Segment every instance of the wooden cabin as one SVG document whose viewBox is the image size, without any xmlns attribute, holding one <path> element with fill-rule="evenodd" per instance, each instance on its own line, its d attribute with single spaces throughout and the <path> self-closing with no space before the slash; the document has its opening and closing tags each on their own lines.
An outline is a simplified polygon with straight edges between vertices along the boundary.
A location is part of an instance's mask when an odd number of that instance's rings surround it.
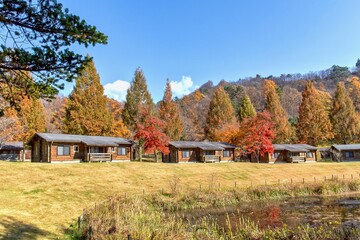
<svg viewBox="0 0 360 240">
<path fill-rule="evenodd" d="M 343 145 L 333 145 L 331 146 L 330 151 L 331 159 L 334 161 L 359 161 L 360 159 L 360 144 L 345 144 Z"/>
<path fill-rule="evenodd" d="M 94 136 L 63 134 L 41 133 L 36 133 L 29 142 L 31 146 L 31 161 L 34 162 L 88 162 L 119 161 L 130 161 L 132 158 L 132 148 L 133 142 L 127 139 L 116 137 Z"/>
<path fill-rule="evenodd" d="M 235 154 L 234 155 L 235 146 L 227 143 L 213 142 L 207 142 L 185 141 L 170 141 L 169 144 L 169 149 L 170 153 L 163 156 L 164 162 L 180 163 L 193 162 L 224 162 L 233 161 Z"/>
<path fill-rule="evenodd" d="M 24 147 L 22 142 L 4 142 L 0 147 L 0 160 L 15 161 L 23 161 L 24 159 Z"/>
<path fill-rule="evenodd" d="M 259 163 L 290 163 L 311 162 L 316 162 L 316 154 L 317 148 L 313 146 L 306 144 L 273 144 L 274 150 L 272 154 L 267 153 L 263 156 L 259 156 Z M 251 162 L 257 162 L 255 154 L 251 154 Z"/>
</svg>

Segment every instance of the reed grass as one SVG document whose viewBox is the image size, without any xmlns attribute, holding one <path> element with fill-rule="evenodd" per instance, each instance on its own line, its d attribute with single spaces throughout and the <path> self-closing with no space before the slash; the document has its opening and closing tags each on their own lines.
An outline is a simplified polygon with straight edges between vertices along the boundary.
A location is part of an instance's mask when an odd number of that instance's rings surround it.
<svg viewBox="0 0 360 240">
<path fill-rule="evenodd" d="M 199 219 L 195 222 L 185 221 L 180 214 L 182 210 L 235 205 L 257 200 L 265 200 L 314 195 L 330 195 L 360 190 L 360 181 L 335 180 L 322 183 L 265 186 L 234 189 L 214 189 L 199 191 L 168 193 L 160 193 L 124 199 L 120 196 L 112 198 L 91 209 L 87 209 L 80 222 L 74 224 L 69 228 L 67 237 L 71 239 L 126 239 L 130 237 L 134 239 L 346 239 L 358 239 L 360 235 L 360 229 L 350 228 L 345 228 L 340 222 L 324 223 L 315 226 L 301 225 L 294 229 L 286 226 L 279 228 L 260 228 L 256 222 L 240 217 L 236 229 L 231 228 L 228 217 L 228 227 L 223 227 L 217 224 L 210 216 Z"/>
</svg>

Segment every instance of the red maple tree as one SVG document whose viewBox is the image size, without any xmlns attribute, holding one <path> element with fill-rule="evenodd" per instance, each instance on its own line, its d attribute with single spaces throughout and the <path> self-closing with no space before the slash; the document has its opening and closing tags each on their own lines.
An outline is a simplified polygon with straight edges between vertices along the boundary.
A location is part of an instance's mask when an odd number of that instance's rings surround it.
<svg viewBox="0 0 360 240">
<path fill-rule="evenodd" d="M 156 151 L 158 150 L 165 154 L 169 154 L 168 144 L 170 139 L 163 131 L 165 126 L 164 122 L 155 116 L 151 114 L 151 111 L 147 109 L 142 110 L 143 119 L 143 123 L 137 124 L 137 130 L 134 138 L 140 142 L 144 145 L 145 152 L 148 153 L 154 152 L 156 161 L 157 161 L 157 156 Z M 140 154 L 141 157 L 141 151 Z"/>
<path fill-rule="evenodd" d="M 267 153 L 272 154 L 274 149 L 273 148 L 272 141 L 275 137 L 274 126 L 269 113 L 265 111 L 266 112 L 259 112 L 256 116 L 248 118 L 244 121 L 244 126 L 248 129 L 245 133 L 244 141 L 246 150 L 250 154 L 254 154 L 257 161 L 259 163 L 259 158 Z"/>
</svg>

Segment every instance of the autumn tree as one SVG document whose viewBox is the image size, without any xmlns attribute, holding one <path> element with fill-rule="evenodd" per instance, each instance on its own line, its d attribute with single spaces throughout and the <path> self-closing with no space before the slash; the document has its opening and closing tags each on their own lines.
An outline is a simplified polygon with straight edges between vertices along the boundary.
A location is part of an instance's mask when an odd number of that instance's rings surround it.
<svg viewBox="0 0 360 240">
<path fill-rule="evenodd" d="M 238 118 L 239 123 L 240 123 L 245 119 L 248 117 L 252 117 L 256 115 L 256 111 L 250 100 L 249 96 L 245 93 L 243 99 L 242 97 L 241 101 L 239 105 Z"/>
<path fill-rule="evenodd" d="M 257 115 L 246 119 L 243 124 L 247 130 L 244 136 L 244 144 L 246 149 L 249 154 L 254 154 L 256 160 L 259 162 L 260 156 L 264 156 L 267 153 L 272 154 L 273 148 L 272 142 L 275 137 L 274 128 L 274 124 L 271 119 L 271 116 L 267 111 L 263 112 L 257 113 Z"/>
<path fill-rule="evenodd" d="M 183 125 L 180 115 L 180 111 L 178 106 L 172 99 L 172 94 L 170 82 L 171 81 L 167 80 L 163 99 L 160 103 L 160 108 L 159 110 L 160 118 L 164 121 L 165 125 L 165 134 L 172 140 L 178 140 L 182 137 Z"/>
<path fill-rule="evenodd" d="M 360 82 L 358 77 L 352 77 L 351 81 L 350 79 L 349 89 L 349 93 L 352 99 L 354 105 L 357 112 L 360 112 Z"/>
<path fill-rule="evenodd" d="M 45 124 L 45 115 L 44 108 L 42 102 L 38 99 L 32 99 L 25 97 L 21 102 L 21 106 L 20 110 L 17 115 L 19 119 L 19 121 L 22 127 L 22 131 L 19 135 L 19 140 L 26 142 L 37 132 L 44 132 L 46 131 Z"/>
<path fill-rule="evenodd" d="M 279 96 L 277 92 L 277 86 L 273 81 L 269 80 L 265 80 L 263 84 L 263 88 L 265 100 L 265 108 L 270 114 L 272 120 L 274 124 L 275 136 L 274 143 L 282 143 L 289 142 L 292 138 L 294 134 L 293 130 L 287 118 L 287 114 L 281 104 Z"/>
<path fill-rule="evenodd" d="M 23 127 L 20 122 L 16 111 L 12 108 L 7 108 L 4 113 L 4 114 L 0 119 L 0 149 L 6 142 L 13 141 L 20 141 L 21 139 L 20 134 L 24 133 L 23 132 Z"/>
<path fill-rule="evenodd" d="M 54 100 L 48 101 L 42 100 L 44 107 L 46 118 L 45 116 L 46 127 L 46 131 L 50 133 L 62 133 L 63 128 L 63 120 L 65 117 L 65 109 L 66 103 L 68 99 L 67 97 L 61 95 L 57 95 Z"/>
<path fill-rule="evenodd" d="M 153 114 L 149 108 L 144 108 L 141 110 L 141 114 L 143 117 L 143 123 L 138 123 L 136 132 L 134 136 L 134 139 L 138 140 L 144 147 L 145 152 L 152 152 L 155 154 L 155 158 L 156 162 L 158 161 L 157 156 L 157 150 L 158 150 L 165 154 L 169 154 L 168 144 L 170 140 L 168 136 L 163 132 L 164 127 L 164 122 L 162 121 Z M 142 160 L 142 151 L 139 151 L 139 156 L 141 162 Z"/>
<path fill-rule="evenodd" d="M 301 104 L 299 108 L 299 118 L 297 126 L 297 131 L 298 141 L 313 145 L 318 145 L 327 141 L 333 137 L 332 125 L 329 118 L 329 114 L 325 106 L 324 93 L 317 90 L 314 86 L 313 82 L 308 81 L 304 90 L 302 94 L 302 100 Z"/>
<path fill-rule="evenodd" d="M 68 48 L 75 44 L 86 46 L 98 44 L 107 44 L 107 38 L 104 34 L 98 31 L 95 26 L 88 25 L 86 21 L 77 16 L 72 14 L 59 3 L 55 0 L 40 0 L 36 1 L 26 0 L 9 0 L 0 2 L 0 22 L 1 36 L 0 67 L 0 84 L 0 95 L 14 107 L 19 110 L 20 102 L 23 97 L 27 96 L 31 98 L 50 98 L 57 93 L 59 89 L 63 89 L 63 85 L 62 81 L 72 81 L 90 59 L 74 52 Z M 12 91 L 6 91 L 2 86 L 10 86 Z M 19 93 L 23 96 L 19 98 Z"/>
<path fill-rule="evenodd" d="M 148 90 L 145 76 L 143 72 L 140 68 L 137 68 L 135 72 L 134 77 L 127 92 L 125 104 L 122 114 L 123 119 L 126 126 L 133 132 L 137 129 L 136 128 L 137 124 L 141 123 L 141 118 L 140 109 L 149 107 L 152 108 L 154 104 L 150 94 Z"/>
<path fill-rule="evenodd" d="M 357 114 L 356 116 L 355 108 L 351 99 L 346 90 L 343 82 L 338 82 L 337 89 L 335 93 L 335 97 L 333 101 L 333 106 L 331 110 L 330 119 L 333 126 L 334 139 L 337 143 L 348 144 L 354 142 L 357 138 L 359 131 L 359 120 Z"/>
<path fill-rule="evenodd" d="M 224 126 L 225 124 L 229 123 L 233 120 L 234 116 L 234 111 L 229 97 L 223 89 L 222 87 L 218 87 L 215 91 L 215 92 L 211 100 L 207 117 L 205 132 L 206 136 L 209 140 L 214 140 L 214 138 L 215 130 L 220 128 Z"/>
<path fill-rule="evenodd" d="M 125 125 L 122 119 L 122 115 L 123 105 L 122 103 L 110 98 L 108 100 L 108 104 L 109 110 L 112 114 L 114 119 L 112 128 L 111 133 L 112 136 L 122 137 L 125 138 L 129 138 L 131 137 L 131 133 L 130 131 Z"/>
<path fill-rule="evenodd" d="M 94 62 L 92 60 L 79 75 L 76 80 L 76 84 L 70 95 L 65 109 L 64 130 L 65 133 L 88 135 L 110 135 L 113 124 L 113 118 L 107 107 L 107 98 L 104 94 L 104 89 L 100 82 L 100 78 L 96 70 Z"/>
</svg>

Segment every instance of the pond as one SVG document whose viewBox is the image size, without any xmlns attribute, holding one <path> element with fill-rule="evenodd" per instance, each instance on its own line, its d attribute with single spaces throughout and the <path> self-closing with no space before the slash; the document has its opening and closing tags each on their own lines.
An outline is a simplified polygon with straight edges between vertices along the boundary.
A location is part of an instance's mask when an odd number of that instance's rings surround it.
<svg viewBox="0 0 360 240">
<path fill-rule="evenodd" d="M 312 226 L 321 223 L 326 223 L 335 222 L 340 223 L 345 227 L 360 227 L 360 194 L 358 195 L 350 195 L 339 197 L 313 197 L 291 198 L 280 201 L 258 201 L 248 202 L 241 205 L 228 207 L 199 209 L 185 212 L 181 214 L 184 219 L 194 223 L 204 218 L 210 218 L 214 221 L 221 227 L 235 229 L 240 219 L 248 219 L 258 224 L 260 228 L 273 228 L 286 226 L 292 228 L 294 228 L 300 225 L 308 224 Z"/>
</svg>

